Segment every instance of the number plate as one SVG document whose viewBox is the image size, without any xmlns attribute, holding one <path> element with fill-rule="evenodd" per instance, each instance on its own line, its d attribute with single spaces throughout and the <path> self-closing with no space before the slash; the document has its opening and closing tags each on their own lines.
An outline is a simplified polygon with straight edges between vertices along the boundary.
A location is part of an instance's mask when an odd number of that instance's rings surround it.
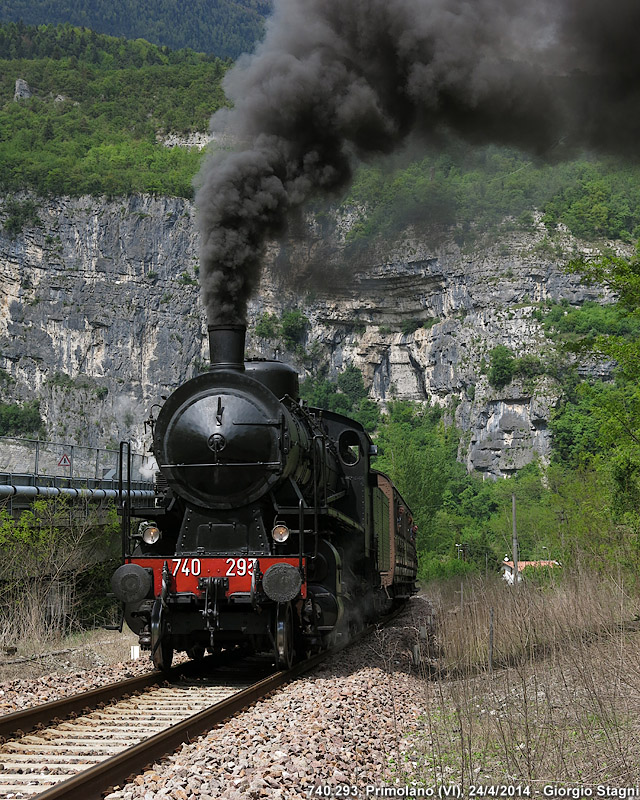
<svg viewBox="0 0 640 800">
<path fill-rule="evenodd" d="M 250 592 L 256 560 L 263 575 L 271 565 L 278 563 L 289 563 L 298 568 L 299 558 L 269 558 L 231 557 L 219 558 L 203 558 L 193 557 L 175 558 L 165 557 L 129 559 L 129 563 L 134 563 L 146 568 L 154 569 L 154 594 L 159 595 L 161 588 L 163 566 L 166 561 L 172 577 L 171 592 L 191 592 L 200 596 L 205 592 L 197 587 L 200 577 L 220 577 L 229 579 L 229 587 L 226 597 L 238 592 Z M 306 583 L 302 582 L 301 597 L 306 598 Z M 303 559 L 303 565 L 306 574 L 306 559 Z"/>
</svg>

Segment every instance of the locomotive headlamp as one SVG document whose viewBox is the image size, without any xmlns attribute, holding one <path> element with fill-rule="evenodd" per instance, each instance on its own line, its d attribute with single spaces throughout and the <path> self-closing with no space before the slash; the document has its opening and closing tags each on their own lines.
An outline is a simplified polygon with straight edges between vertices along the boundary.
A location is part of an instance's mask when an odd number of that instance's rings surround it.
<svg viewBox="0 0 640 800">
<path fill-rule="evenodd" d="M 272 537 L 276 543 L 284 543 L 289 537 L 290 531 L 286 525 L 281 523 L 275 525 L 272 531 Z"/>
<path fill-rule="evenodd" d="M 149 545 L 153 545 L 159 541 L 161 537 L 160 529 L 155 525 L 147 523 L 142 523 L 139 529 L 139 534 L 141 535 L 144 542 Z"/>
</svg>

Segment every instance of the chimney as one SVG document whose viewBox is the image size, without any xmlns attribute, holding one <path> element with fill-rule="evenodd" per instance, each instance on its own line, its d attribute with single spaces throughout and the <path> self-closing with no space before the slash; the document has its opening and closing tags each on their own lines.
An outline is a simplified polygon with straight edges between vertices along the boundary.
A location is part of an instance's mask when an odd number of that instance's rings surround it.
<svg viewBox="0 0 640 800">
<path fill-rule="evenodd" d="M 211 369 L 232 369 L 244 371 L 244 353 L 246 326 L 239 324 L 225 324 L 221 325 L 208 325 Z"/>
</svg>

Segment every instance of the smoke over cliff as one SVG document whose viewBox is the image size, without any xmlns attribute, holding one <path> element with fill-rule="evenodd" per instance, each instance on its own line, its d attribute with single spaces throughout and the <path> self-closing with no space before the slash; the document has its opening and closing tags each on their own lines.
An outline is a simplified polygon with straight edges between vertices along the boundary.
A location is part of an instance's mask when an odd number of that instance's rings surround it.
<svg viewBox="0 0 640 800">
<path fill-rule="evenodd" d="M 245 319 L 247 302 L 258 282 L 265 241 L 285 231 L 288 214 L 316 194 L 332 194 L 349 184 L 355 160 L 393 151 L 412 133 L 434 140 L 450 131 L 471 141 L 509 143 L 543 154 L 561 140 L 573 145 L 630 152 L 640 132 L 640 53 L 634 41 L 640 20 L 638 0 L 553 0 L 319 0 L 276 0 L 264 41 L 254 56 L 241 59 L 226 77 L 225 90 L 235 107 L 215 114 L 212 127 L 232 133 L 239 143 L 236 151 L 210 157 L 203 168 L 197 199 L 202 240 L 201 275 L 203 297 L 211 324 Z"/>
</svg>

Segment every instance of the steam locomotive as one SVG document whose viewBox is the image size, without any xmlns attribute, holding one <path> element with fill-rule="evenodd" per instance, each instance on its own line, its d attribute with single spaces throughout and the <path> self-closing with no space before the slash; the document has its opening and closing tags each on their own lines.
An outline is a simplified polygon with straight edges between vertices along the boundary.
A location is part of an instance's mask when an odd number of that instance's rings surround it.
<svg viewBox="0 0 640 800">
<path fill-rule="evenodd" d="M 158 669 L 169 669 L 174 651 L 185 651 L 193 658 L 243 644 L 258 652 L 271 652 L 278 668 L 288 668 L 297 657 L 319 651 L 415 592 L 416 566 L 415 528 L 410 510 L 389 478 L 369 466 L 376 449 L 360 424 L 340 414 L 309 407 L 299 397 L 297 372 L 279 361 L 244 360 L 245 327 L 237 325 L 209 326 L 211 370 L 184 383 L 166 400 L 153 424 L 153 450 L 158 465 L 153 506 L 134 506 L 124 490 L 121 496 L 123 563 L 112 576 L 112 590 L 123 605 L 124 617 Z"/>
</svg>

